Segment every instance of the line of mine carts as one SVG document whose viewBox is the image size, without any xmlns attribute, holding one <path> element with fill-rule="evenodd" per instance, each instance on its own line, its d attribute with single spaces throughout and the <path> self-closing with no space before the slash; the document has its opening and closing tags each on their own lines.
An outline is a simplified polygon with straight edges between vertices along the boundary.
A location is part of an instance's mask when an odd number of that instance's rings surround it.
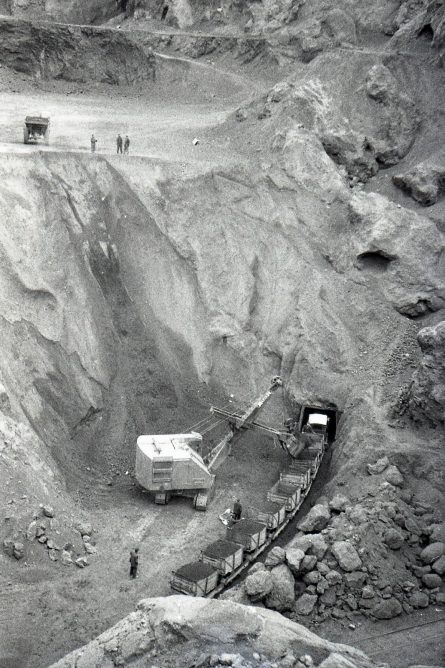
<svg viewBox="0 0 445 668">
<path fill-rule="evenodd" d="M 192 596 L 214 596 L 218 594 L 259 556 L 274 540 L 296 514 L 308 492 L 318 471 L 325 447 L 325 440 L 321 439 L 318 444 L 306 449 L 280 474 L 280 478 L 267 493 L 267 498 L 261 508 L 244 514 L 248 515 L 235 522 L 230 521 L 230 509 L 220 516 L 221 521 L 227 525 L 225 538 L 212 543 L 202 551 L 198 560 L 187 564 L 174 571 L 170 583 L 173 590 Z"/>
</svg>

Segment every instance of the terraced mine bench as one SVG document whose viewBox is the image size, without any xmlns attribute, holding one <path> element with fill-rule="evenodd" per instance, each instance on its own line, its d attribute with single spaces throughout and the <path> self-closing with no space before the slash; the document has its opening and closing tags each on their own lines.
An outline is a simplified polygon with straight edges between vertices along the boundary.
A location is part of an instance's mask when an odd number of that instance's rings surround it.
<svg viewBox="0 0 445 668">
<path fill-rule="evenodd" d="M 186 595 L 199 596 L 204 596 L 214 590 L 218 584 L 219 574 L 215 568 L 209 564 L 202 561 L 196 561 L 187 564 L 174 571 L 170 582 L 171 588 Z"/>
<path fill-rule="evenodd" d="M 228 575 L 241 565 L 243 561 L 243 548 L 240 544 L 225 540 L 219 540 L 206 547 L 201 553 L 200 559 L 214 568 L 223 576 Z"/>
<path fill-rule="evenodd" d="M 253 552 L 264 544 L 267 538 L 267 527 L 265 523 L 256 520 L 246 519 L 242 519 L 231 527 L 228 527 L 226 533 L 226 538 L 228 541 L 237 543 L 242 546 L 246 552 Z"/>
<path fill-rule="evenodd" d="M 274 530 L 285 520 L 286 512 L 286 503 L 282 502 L 276 503 L 266 499 L 260 506 L 257 517 L 260 522 L 264 522 L 266 525 L 268 530 Z"/>
<path fill-rule="evenodd" d="M 279 480 L 274 485 L 267 494 L 267 497 L 269 501 L 281 504 L 285 504 L 285 510 L 289 512 L 295 509 L 299 505 L 301 497 L 301 485 L 297 483 L 290 483 L 285 481 Z"/>
</svg>

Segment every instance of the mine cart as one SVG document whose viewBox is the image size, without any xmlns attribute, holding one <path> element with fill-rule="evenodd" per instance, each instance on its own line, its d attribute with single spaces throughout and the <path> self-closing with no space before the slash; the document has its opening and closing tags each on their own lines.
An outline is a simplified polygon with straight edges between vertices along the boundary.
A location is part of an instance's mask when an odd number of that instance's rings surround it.
<svg viewBox="0 0 445 668">
<path fill-rule="evenodd" d="M 304 490 L 309 486 L 311 479 L 311 463 L 294 460 L 287 469 L 280 474 L 280 480 L 290 483 L 300 484 Z"/>
<path fill-rule="evenodd" d="M 212 591 L 217 587 L 219 576 L 218 571 L 211 565 L 202 561 L 196 561 L 185 565 L 174 572 L 170 582 L 171 588 L 186 595 L 197 596 L 204 596 Z"/>
<path fill-rule="evenodd" d="M 323 448 L 309 448 L 299 455 L 298 461 L 310 464 L 311 470 L 312 475 L 315 475 L 323 453 Z"/>
<path fill-rule="evenodd" d="M 276 503 L 266 499 L 261 505 L 258 511 L 257 517 L 259 521 L 264 522 L 269 530 L 275 530 L 285 519 L 286 513 L 285 502 Z"/>
<path fill-rule="evenodd" d="M 24 143 L 26 144 L 49 143 L 50 121 L 49 117 L 35 116 L 27 116 L 25 120 L 24 135 Z"/>
<path fill-rule="evenodd" d="M 252 552 L 263 545 L 266 541 L 267 537 L 267 527 L 265 523 L 255 520 L 243 519 L 231 527 L 227 527 L 226 536 L 227 540 L 242 545 L 246 552 Z"/>
<path fill-rule="evenodd" d="M 285 503 L 285 509 L 289 512 L 295 509 L 300 502 L 301 492 L 301 486 L 297 483 L 290 483 L 280 480 L 275 483 L 275 485 L 268 491 L 267 497 L 269 501 L 281 504 Z"/>
<path fill-rule="evenodd" d="M 203 562 L 211 565 L 223 576 L 229 574 L 242 564 L 243 558 L 243 547 L 239 544 L 224 540 L 218 540 L 203 550 L 200 557 Z"/>
</svg>

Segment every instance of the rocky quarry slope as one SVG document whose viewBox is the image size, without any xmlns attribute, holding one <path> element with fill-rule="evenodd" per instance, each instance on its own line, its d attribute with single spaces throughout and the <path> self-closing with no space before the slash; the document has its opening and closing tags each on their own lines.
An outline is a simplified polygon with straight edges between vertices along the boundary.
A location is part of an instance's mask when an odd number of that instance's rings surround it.
<svg viewBox="0 0 445 668">
<path fill-rule="evenodd" d="M 91 667 L 102 668 L 119 665 L 146 666 L 152 663 L 163 668 L 169 666 L 195 666 L 200 668 L 227 666 L 238 668 L 297 668 L 317 666 L 325 668 L 371 668 L 376 665 L 361 652 L 345 645 L 331 643 L 321 639 L 302 626 L 284 619 L 276 613 L 228 602 L 211 601 L 180 596 L 141 600 L 136 611 L 97 639 L 54 664 L 52 668 Z"/>
<path fill-rule="evenodd" d="M 3 552 L 0 561 L 12 583 L 23 563 L 38 567 L 43 554 L 61 574 L 74 562 L 83 569 L 97 558 L 92 525 L 105 489 L 133 470 L 134 445 L 137 434 L 178 430 L 202 416 L 206 397 L 253 397 L 277 373 L 283 377 L 289 412 L 309 401 L 340 410 L 342 416 L 325 475 L 324 495 L 300 522 L 291 544 L 274 550 L 230 596 L 260 609 L 197 601 L 151 601 L 84 651 L 59 662 L 65 665 L 136 665 L 178 643 L 199 666 L 224 664 L 222 643 L 234 641 L 232 665 L 278 665 L 368 666 L 362 655 L 321 641 L 293 623 L 263 609 L 268 606 L 298 620 L 320 623 L 329 617 L 350 624 L 360 616 L 383 620 L 443 602 L 444 548 L 443 520 L 444 332 L 444 168 L 438 140 L 444 133 L 441 55 L 444 20 L 442 3 L 347 3 L 336 6 L 263 2 L 236 9 L 221 20 L 272 35 L 250 64 L 292 65 L 290 74 L 251 99 L 232 105 L 223 124 L 201 131 L 200 142 L 226 141 L 231 159 L 173 162 L 137 157 L 126 163 L 66 150 L 3 154 L 0 166 L 0 320 L 2 340 L 0 367 L 0 461 Z M 39 26 L 7 20 L 1 22 L 0 52 L 11 72 L 25 72 L 45 82 L 60 79 L 155 86 L 157 36 L 139 43 L 127 33 Z M 215 645 L 199 645 L 202 625 L 215 615 Z M 165 48 L 200 51 L 202 43 L 171 39 Z M 209 40 L 206 48 L 217 54 L 228 47 Z M 231 619 L 253 633 L 234 635 Z M 261 635 L 264 625 L 272 629 L 267 641 Z M 145 20 L 139 12 L 127 25 Z M 99 55 L 107 43 L 108 61 Z M 128 500 L 128 486 L 119 491 Z"/>
</svg>

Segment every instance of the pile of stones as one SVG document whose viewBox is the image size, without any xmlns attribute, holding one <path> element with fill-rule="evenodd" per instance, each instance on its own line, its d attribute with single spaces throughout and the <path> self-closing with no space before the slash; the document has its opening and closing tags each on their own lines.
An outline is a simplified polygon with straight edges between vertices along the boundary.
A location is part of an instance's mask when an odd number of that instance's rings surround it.
<svg viewBox="0 0 445 668">
<path fill-rule="evenodd" d="M 44 547 L 50 560 L 54 562 L 59 562 L 65 566 L 75 565 L 80 568 L 84 568 L 89 564 L 88 555 L 96 555 L 97 549 L 92 538 L 93 528 L 89 522 L 79 522 L 75 525 L 75 529 L 80 535 L 82 540 L 81 547 L 75 547 L 70 541 L 60 545 L 60 531 L 54 531 L 53 522 L 55 511 L 51 506 L 41 504 L 39 509 L 25 531 L 23 531 L 24 537 L 28 543 L 36 542 Z M 18 560 L 25 557 L 27 550 L 25 544 L 25 540 L 21 541 L 17 540 L 16 537 L 6 539 L 3 543 L 4 550 L 7 555 Z"/>
<path fill-rule="evenodd" d="M 299 531 L 295 537 L 285 548 L 275 547 L 269 552 L 264 563 L 253 564 L 242 586 L 250 601 L 285 613 L 292 618 L 309 618 L 317 624 L 331 617 L 350 623 L 359 615 L 375 619 L 388 619 L 433 604 L 444 604 L 443 579 L 445 575 L 445 525 L 440 520 L 439 511 L 413 499 L 409 493 L 402 490 L 404 482 L 401 472 L 386 457 L 368 466 L 368 474 L 377 477 L 378 486 L 375 492 L 353 503 L 344 495 L 338 494 L 329 500 L 321 499 L 298 525 Z"/>
</svg>

